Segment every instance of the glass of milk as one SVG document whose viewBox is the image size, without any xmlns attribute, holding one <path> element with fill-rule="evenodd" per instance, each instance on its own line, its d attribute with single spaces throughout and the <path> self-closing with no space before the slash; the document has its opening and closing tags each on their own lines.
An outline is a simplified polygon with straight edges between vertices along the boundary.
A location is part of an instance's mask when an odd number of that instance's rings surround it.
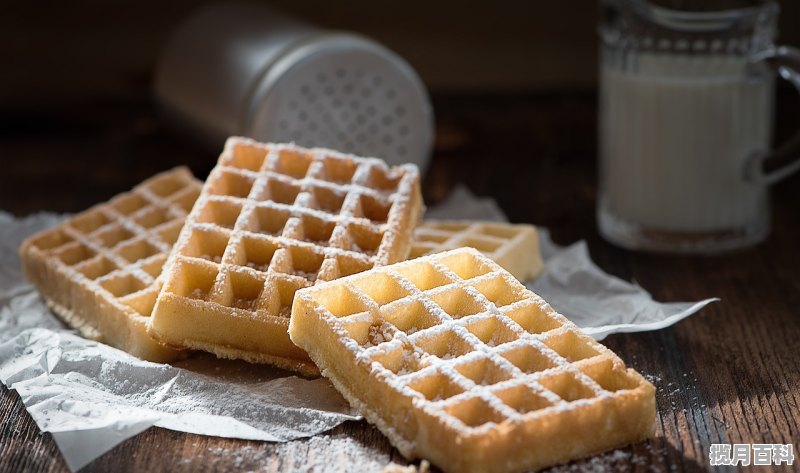
<svg viewBox="0 0 800 473">
<path fill-rule="evenodd" d="M 800 86 L 800 53 L 796 49 L 773 44 L 779 7 L 774 2 L 733 2 L 731 8 L 709 11 L 679 10 L 667 2 L 651 3 L 644 0 L 602 0 L 600 33 L 601 43 L 599 130 L 600 173 L 598 207 L 599 232 L 608 240 L 628 249 L 690 253 L 712 253 L 757 244 L 769 233 L 768 185 L 800 168 L 800 140 L 795 140 L 775 152 L 770 150 L 773 127 L 774 80 L 776 73 Z M 685 8 L 692 1 L 671 2 Z M 721 2 L 710 2 L 719 9 Z M 694 2 L 707 7 L 709 2 Z"/>
</svg>

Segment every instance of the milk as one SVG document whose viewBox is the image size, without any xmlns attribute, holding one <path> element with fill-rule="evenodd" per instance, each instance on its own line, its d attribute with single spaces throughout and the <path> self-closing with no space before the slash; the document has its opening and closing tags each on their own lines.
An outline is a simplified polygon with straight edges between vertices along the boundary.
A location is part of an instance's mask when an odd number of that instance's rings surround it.
<svg viewBox="0 0 800 473">
<path fill-rule="evenodd" d="M 747 74 L 743 58 L 641 54 L 632 72 L 606 65 L 601 70 L 600 139 L 601 166 L 600 189 L 600 211 L 601 229 L 610 222 L 643 230 L 682 234 L 700 234 L 741 233 L 763 222 L 767 213 L 766 188 L 745 182 L 742 165 L 751 154 L 769 149 L 772 132 L 773 82 L 771 76 Z"/>
</svg>

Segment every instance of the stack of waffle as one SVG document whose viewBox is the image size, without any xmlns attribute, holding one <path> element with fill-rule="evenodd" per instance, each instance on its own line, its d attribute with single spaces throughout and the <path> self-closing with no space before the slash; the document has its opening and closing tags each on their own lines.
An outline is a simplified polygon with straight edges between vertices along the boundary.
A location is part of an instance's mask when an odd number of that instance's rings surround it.
<svg viewBox="0 0 800 473">
<path fill-rule="evenodd" d="M 590 338 L 517 281 L 534 278 L 543 267 L 533 226 L 461 221 L 427 221 L 418 226 L 423 209 L 418 170 L 412 165 L 390 167 L 380 160 L 291 145 L 261 144 L 245 138 L 231 138 L 204 185 L 185 169 L 171 170 L 22 243 L 23 269 L 55 313 L 83 334 L 151 361 L 168 362 L 197 349 L 225 357 L 270 364 L 306 375 L 322 374 L 408 458 L 425 457 L 447 471 L 513 472 L 556 464 L 645 438 L 655 430 L 654 387 L 607 349 Z"/>
</svg>

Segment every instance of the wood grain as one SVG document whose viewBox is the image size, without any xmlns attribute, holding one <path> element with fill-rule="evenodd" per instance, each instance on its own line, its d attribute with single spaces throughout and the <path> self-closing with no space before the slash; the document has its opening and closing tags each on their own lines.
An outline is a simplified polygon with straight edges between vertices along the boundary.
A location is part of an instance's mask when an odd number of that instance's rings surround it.
<svg viewBox="0 0 800 473">
<path fill-rule="evenodd" d="M 553 469 L 557 471 L 703 471 L 708 469 L 708 446 L 712 443 L 794 443 L 797 456 L 800 421 L 800 248 L 800 175 L 779 184 L 774 191 L 773 232 L 767 242 L 753 249 L 716 257 L 682 257 L 634 253 L 615 248 L 601 240 L 594 229 L 594 113 L 594 95 L 574 93 L 530 96 L 436 97 L 439 127 L 436 155 L 424 186 L 428 203 L 437 202 L 457 183 L 466 183 L 475 193 L 494 196 L 512 220 L 547 225 L 559 244 L 586 238 L 594 260 L 606 271 L 642 285 L 659 301 L 697 300 L 715 295 L 722 299 L 677 326 L 656 332 L 610 336 L 605 343 L 633 367 L 651 378 L 657 388 L 659 435 L 650 441 Z M 201 178 L 212 167 L 216 152 L 189 148 L 161 128 L 148 102 L 132 102 L 91 105 L 80 111 L 64 110 L 7 120 L 0 132 L 0 156 L 6 157 L 0 179 L 0 207 L 19 215 L 39 210 L 76 211 L 116 194 L 157 171 L 186 161 Z M 205 437 L 153 428 L 123 443 L 89 465 L 84 471 L 359 471 L 376 471 L 390 462 L 406 463 L 377 430 L 364 422 L 349 422 L 321 436 L 280 444 Z M 15 392 L 0 387 L 0 472 L 63 472 L 67 469 L 50 435 L 40 433 Z"/>
</svg>

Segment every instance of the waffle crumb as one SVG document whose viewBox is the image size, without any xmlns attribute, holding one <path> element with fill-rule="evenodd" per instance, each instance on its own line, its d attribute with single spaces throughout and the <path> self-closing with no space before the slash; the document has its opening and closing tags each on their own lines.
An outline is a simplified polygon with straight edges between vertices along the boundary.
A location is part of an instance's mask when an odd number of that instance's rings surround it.
<svg viewBox="0 0 800 473">
<path fill-rule="evenodd" d="M 413 464 L 404 466 L 396 463 L 392 463 L 384 467 L 381 471 L 381 473 L 429 473 L 430 469 L 430 465 L 428 461 L 422 460 L 419 466 Z"/>
</svg>

